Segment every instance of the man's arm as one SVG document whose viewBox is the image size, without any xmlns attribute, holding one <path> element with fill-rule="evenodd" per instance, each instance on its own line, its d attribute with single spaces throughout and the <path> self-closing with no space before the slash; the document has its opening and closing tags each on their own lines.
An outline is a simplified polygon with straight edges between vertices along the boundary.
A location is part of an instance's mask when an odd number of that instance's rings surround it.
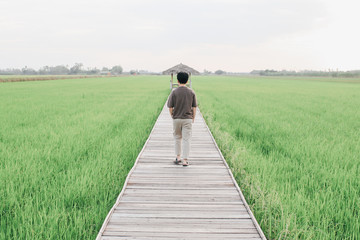
<svg viewBox="0 0 360 240">
<path fill-rule="evenodd" d="M 169 109 L 170 116 L 173 118 L 174 100 L 173 102 L 173 91 L 172 91 L 169 97 L 167 102 L 167 106 Z"/>
<path fill-rule="evenodd" d="M 173 116 L 173 108 L 171 108 L 173 107 L 169 108 L 169 111 L 172 118 Z"/>
<path fill-rule="evenodd" d="M 196 113 L 196 107 L 192 107 L 193 115 L 193 119 L 192 117 L 193 122 L 193 124 L 195 119 Z"/>
</svg>

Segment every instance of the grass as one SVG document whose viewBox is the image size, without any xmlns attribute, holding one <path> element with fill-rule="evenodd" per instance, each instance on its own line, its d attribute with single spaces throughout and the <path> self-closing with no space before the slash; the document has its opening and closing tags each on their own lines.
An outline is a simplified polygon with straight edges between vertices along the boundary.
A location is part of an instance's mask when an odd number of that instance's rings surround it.
<svg viewBox="0 0 360 240">
<path fill-rule="evenodd" d="M 148 136 L 157 117 L 169 93 L 167 79 L 147 76 L 131 77 L 82 79 L 9 83 L 0 83 L 0 212 L 0 239 L 94 239 L 120 191 L 127 175 Z"/>
<path fill-rule="evenodd" d="M 360 143 L 360 86 L 358 79 L 354 83 L 326 81 L 326 79 L 302 78 L 280 78 L 214 77 L 197 77 L 193 84 L 204 116 L 248 201 L 266 236 L 271 239 L 360 239 Z"/>
</svg>

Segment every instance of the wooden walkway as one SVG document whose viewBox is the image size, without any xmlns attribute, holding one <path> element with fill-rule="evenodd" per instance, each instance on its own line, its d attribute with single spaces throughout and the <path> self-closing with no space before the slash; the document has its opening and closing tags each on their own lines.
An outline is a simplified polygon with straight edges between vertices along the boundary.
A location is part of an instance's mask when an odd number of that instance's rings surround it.
<svg viewBox="0 0 360 240">
<path fill-rule="evenodd" d="M 245 200 L 203 118 L 198 110 L 193 129 L 192 142 L 189 161 L 191 165 L 187 167 L 173 165 L 174 155 L 174 144 L 172 134 L 172 120 L 165 105 L 158 118 L 150 135 L 127 178 L 123 188 L 115 204 L 108 214 L 98 235 L 97 240 L 134 239 L 229 239 L 258 240 L 266 238 L 249 208 Z"/>
</svg>

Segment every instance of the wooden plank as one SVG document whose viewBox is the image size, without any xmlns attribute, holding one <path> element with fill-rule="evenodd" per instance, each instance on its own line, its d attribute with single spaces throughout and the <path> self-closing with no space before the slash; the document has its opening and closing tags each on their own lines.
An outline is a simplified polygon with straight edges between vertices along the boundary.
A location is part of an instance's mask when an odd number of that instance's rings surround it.
<svg viewBox="0 0 360 240">
<path fill-rule="evenodd" d="M 159 154 L 161 153 L 147 153 L 140 156 L 143 157 L 150 157 L 154 158 L 157 157 L 162 157 L 164 159 L 173 160 L 175 158 L 174 154 L 163 152 L 165 153 Z M 205 156 L 202 154 L 192 154 L 194 155 L 190 155 L 189 159 L 190 161 L 195 158 L 202 159 L 210 159 L 208 158 L 220 159 L 220 155 L 216 154 L 210 154 Z"/>
<path fill-rule="evenodd" d="M 148 225 L 174 225 L 181 224 L 182 226 L 191 225 L 201 226 L 206 225 L 211 226 L 216 225 L 224 228 L 228 226 L 231 227 L 235 226 L 239 228 L 255 228 L 254 224 L 250 218 L 246 219 L 224 219 L 210 218 L 206 219 L 202 218 L 201 219 L 195 218 L 190 219 L 174 218 L 154 218 L 156 217 L 149 218 L 145 218 L 139 217 L 137 218 L 122 218 L 112 219 L 108 224 L 117 225 Z"/>
<path fill-rule="evenodd" d="M 141 159 L 144 159 L 159 160 L 173 161 L 175 158 L 173 155 L 170 159 L 168 156 L 159 156 L 147 157 L 141 156 L 140 160 Z M 191 157 L 190 161 L 192 161 L 192 162 L 197 160 L 198 161 L 210 161 L 212 160 L 221 161 L 221 158 L 217 157 L 201 157 L 197 156 L 199 157 Z"/>
<path fill-rule="evenodd" d="M 123 203 L 118 205 L 115 210 L 122 209 L 140 209 L 144 210 L 149 209 L 164 210 L 164 209 L 168 210 L 168 209 L 172 210 L 193 211 L 198 210 L 215 211 L 235 211 L 246 210 L 243 204 L 218 204 L 216 205 L 207 203 L 202 205 L 198 204 L 186 204 L 186 208 L 185 209 L 184 204 L 178 203 L 167 204 L 165 203 L 146 203 L 148 202 L 142 203 L 127 203 Z"/>
<path fill-rule="evenodd" d="M 153 181 L 151 180 L 158 181 L 167 181 L 182 182 L 186 181 L 187 182 L 195 182 L 200 181 L 198 182 L 204 181 L 208 181 L 209 179 L 207 176 L 197 176 L 189 177 L 185 179 L 184 178 L 183 176 L 165 177 L 161 176 L 145 175 L 138 175 L 140 176 L 130 178 L 129 181 L 133 179 L 138 180 Z M 212 181 L 217 181 L 227 179 L 222 176 L 213 176 L 213 178 L 211 178 Z M 238 192 L 235 190 L 234 188 L 234 192 Z"/>
<path fill-rule="evenodd" d="M 161 201 L 163 200 L 155 201 L 148 201 L 144 200 L 134 201 L 128 201 L 122 200 L 116 204 L 114 209 L 119 206 L 119 204 L 127 203 L 140 204 L 145 204 L 143 203 L 150 204 L 184 204 L 177 201 Z M 220 202 L 222 201 L 216 202 L 204 202 L 198 201 L 196 202 L 191 199 L 188 202 L 187 200 L 187 204 L 192 205 L 214 205 L 215 208 L 217 204 L 218 205 L 242 205 L 244 204 L 240 201 L 232 202 Z"/>
<path fill-rule="evenodd" d="M 191 155 L 196 152 L 204 154 L 203 150 L 211 151 L 212 153 L 219 154 L 214 147 L 215 146 L 205 145 L 191 145 Z M 161 152 L 162 151 L 171 150 L 173 154 L 174 146 L 175 148 L 174 144 L 169 145 L 165 146 L 164 145 L 160 146 L 159 144 L 150 146 L 147 146 L 145 149 L 148 151 L 152 152 L 157 151 Z M 192 144 L 194 143 L 193 141 Z"/>
<path fill-rule="evenodd" d="M 220 218 L 227 219 L 251 219 L 247 212 L 242 214 L 243 213 L 231 213 L 233 214 L 225 213 L 221 214 L 217 213 L 213 213 L 209 212 L 205 213 L 200 212 L 194 212 L 190 214 L 187 212 L 177 212 L 171 213 L 173 212 L 162 213 L 158 212 L 150 213 L 120 213 L 116 211 L 112 213 L 112 219 L 121 218 L 143 217 L 146 218 L 146 217 L 165 218 L 173 218 L 177 219 L 182 218 L 190 219 L 195 218 L 197 219 L 202 218 L 213 218 L 222 219 Z"/>
<path fill-rule="evenodd" d="M 210 157 L 213 155 L 219 156 L 219 153 L 215 151 L 209 151 L 208 149 L 204 148 L 205 149 L 201 149 L 198 151 L 193 150 L 195 149 L 191 149 L 190 154 L 191 152 L 191 156 L 196 156 L 198 155 L 203 156 Z M 154 149 L 150 150 L 143 153 L 143 155 L 148 155 L 152 154 L 156 156 L 159 155 L 165 155 L 165 156 L 169 155 L 173 156 L 174 154 L 173 149 L 169 152 L 168 150 Z M 208 152 L 203 152 L 206 151 Z"/>
<path fill-rule="evenodd" d="M 172 191 L 162 190 L 165 192 L 160 192 L 152 190 L 148 190 L 150 191 L 138 191 L 140 192 L 125 191 L 124 195 L 131 196 L 136 196 L 134 197 L 141 196 L 145 196 L 143 197 L 150 196 L 166 196 L 179 195 L 183 195 L 187 197 L 187 198 L 191 197 L 190 198 L 196 193 L 183 190 L 179 191 L 179 190 Z M 231 192 L 223 193 L 224 192 L 215 193 L 201 192 L 203 193 L 199 193 L 196 195 L 203 197 L 207 197 L 211 196 L 216 197 L 237 196 L 238 193 Z M 135 189 L 130 189 L 133 190 Z"/>
<path fill-rule="evenodd" d="M 163 182 L 165 183 L 129 183 L 128 186 L 135 187 L 135 186 L 142 187 L 168 187 L 166 188 L 174 187 L 185 188 L 183 187 L 202 188 L 223 188 L 227 187 L 229 188 L 234 187 L 234 184 L 233 183 L 225 184 L 214 184 L 216 183 L 210 184 L 195 184 L 173 183 L 169 183 Z"/>
<path fill-rule="evenodd" d="M 145 225 L 145 224 L 140 227 L 139 225 L 128 225 L 112 224 L 108 224 L 107 231 L 121 232 L 125 231 L 132 232 L 130 231 L 137 232 L 161 232 L 182 233 L 186 233 L 189 231 L 189 227 L 191 227 L 191 232 L 196 233 L 236 233 L 253 234 L 257 233 L 256 227 L 250 228 L 243 228 L 234 226 L 220 227 L 222 226 L 212 225 L 182 225 L 178 223 L 177 225 L 155 225 L 157 224 L 149 225 Z"/>
<path fill-rule="evenodd" d="M 202 194 L 206 193 L 210 194 L 212 193 L 215 194 L 237 194 L 239 193 L 235 190 L 231 188 L 210 189 L 187 189 L 189 188 L 173 189 L 170 188 L 166 189 L 137 189 L 127 188 L 125 191 L 125 193 L 150 193 L 154 194 L 159 193 L 167 193 L 170 191 L 171 193 L 176 192 L 178 192 L 182 194 L 197 194 L 195 193 Z"/>
<path fill-rule="evenodd" d="M 141 163 L 142 164 L 152 164 L 152 162 L 155 166 L 153 167 L 158 167 L 158 165 L 163 166 L 169 166 L 174 167 L 173 159 L 164 161 L 165 160 L 157 159 L 140 159 L 139 162 L 139 167 Z M 212 160 L 208 161 L 200 160 L 194 160 L 192 159 L 191 161 L 192 165 L 197 167 L 201 165 L 207 165 L 212 166 L 216 165 L 218 166 L 222 166 L 222 162 L 219 160 Z"/>
<path fill-rule="evenodd" d="M 176 177 L 180 177 L 182 176 L 185 180 L 185 178 L 196 177 L 200 175 L 196 173 L 156 173 L 157 176 L 162 177 L 169 177 L 173 176 Z M 154 173 L 152 172 L 143 172 L 141 173 L 134 173 L 132 177 L 145 176 L 154 176 Z M 213 176 L 218 177 L 216 176 L 220 176 L 229 177 L 228 174 L 224 173 L 213 173 L 211 174 L 206 175 L 204 174 L 203 176 L 208 178 L 209 179 Z"/>
<path fill-rule="evenodd" d="M 206 180 L 208 179 L 194 181 L 194 183 L 187 180 L 188 179 L 179 180 L 177 179 L 164 181 L 163 179 L 157 179 L 159 180 L 154 179 L 150 180 L 146 180 L 135 178 L 131 178 L 128 183 L 129 185 L 134 184 L 144 184 L 148 185 L 149 184 L 154 185 L 159 184 L 163 185 L 164 184 L 169 184 L 179 186 L 194 185 L 194 184 L 198 185 L 202 184 L 209 185 L 225 185 L 229 184 L 233 185 L 233 184 L 230 179 L 212 180 L 214 179 Z"/>
<path fill-rule="evenodd" d="M 123 201 L 131 202 L 132 201 L 143 201 L 156 202 L 161 201 L 174 202 L 176 201 L 185 203 L 189 201 L 198 202 L 207 202 L 205 203 L 214 202 L 239 202 L 240 200 L 236 198 L 222 197 L 206 197 L 196 196 L 190 197 L 181 195 L 167 196 L 161 196 L 163 197 L 155 196 L 140 197 L 124 195 L 122 198 Z"/>
<path fill-rule="evenodd" d="M 228 172 L 226 168 L 221 169 L 215 168 L 217 169 L 209 169 L 199 168 L 201 169 L 191 167 L 187 167 L 185 168 L 181 166 L 175 166 L 172 168 L 170 168 L 166 170 L 166 172 L 162 169 L 157 168 L 149 169 L 136 169 L 136 173 L 149 173 L 147 172 L 155 173 L 159 173 L 163 174 L 166 173 L 167 174 L 172 173 L 177 174 L 175 173 L 182 174 L 192 173 L 199 174 L 207 174 L 209 175 L 217 173 L 224 174 L 228 175 Z"/>
<path fill-rule="evenodd" d="M 195 177 L 201 175 L 201 172 L 192 171 L 186 172 L 180 172 L 182 171 L 177 172 L 173 172 L 167 173 L 169 172 L 154 171 L 150 170 L 146 171 L 147 170 L 143 170 L 140 172 L 136 172 L 136 176 L 134 173 L 134 177 L 140 175 L 144 175 L 142 176 L 148 175 L 152 175 L 152 176 L 156 175 L 160 177 L 164 177 L 165 176 L 169 177 L 174 176 L 184 176 L 184 179 L 191 176 Z M 208 177 L 208 179 L 211 179 L 212 176 L 223 176 L 227 178 L 230 176 L 225 172 L 218 172 L 208 171 L 208 172 L 202 174 L 204 177 Z"/>
<path fill-rule="evenodd" d="M 155 189 L 174 190 L 188 190 L 186 189 L 193 190 L 219 190 L 217 189 L 227 190 L 234 189 L 233 186 L 229 186 L 211 187 L 193 186 L 187 187 L 189 186 L 183 187 L 185 186 L 169 186 L 171 187 L 163 186 L 127 186 L 126 190 L 127 189 Z"/>
<path fill-rule="evenodd" d="M 124 240 L 122 239 L 131 240 L 147 240 L 150 238 L 147 236 L 139 236 L 135 237 L 129 236 L 122 236 L 124 237 L 118 236 L 104 236 L 99 239 L 104 240 Z M 156 239 L 163 240 L 172 240 L 176 239 L 187 240 L 192 240 L 195 238 L 193 237 L 182 237 L 176 236 L 170 237 L 156 236 Z M 240 237 L 242 238 L 234 237 L 226 237 L 221 239 L 232 240 L 261 240 L 261 238 L 250 238 Z M 199 240 L 218 239 L 220 238 L 216 237 L 202 237 L 196 236 L 196 239 Z"/>
<path fill-rule="evenodd" d="M 183 233 L 179 237 L 179 233 L 163 232 L 134 232 L 124 231 L 120 232 L 112 231 L 105 231 L 103 236 L 139 236 L 148 237 L 152 239 L 156 239 L 159 237 L 176 237 L 181 239 L 186 238 L 194 239 L 203 238 L 227 239 L 229 238 L 236 239 L 240 239 L 244 237 L 247 238 L 257 238 L 259 237 L 258 233 L 248 233 L 250 234 L 244 233 L 190 233 L 192 232 Z"/>
<path fill-rule="evenodd" d="M 153 163 L 155 164 L 149 163 L 139 163 L 139 166 L 138 164 L 137 169 L 149 169 L 147 168 L 154 169 L 158 169 L 164 171 L 168 170 L 169 169 L 180 168 L 184 167 L 180 165 L 176 166 L 175 167 L 173 163 Z M 218 170 L 219 166 L 218 166 L 219 164 L 216 165 L 212 164 L 204 164 L 200 165 L 196 164 L 192 164 L 192 168 L 190 169 L 202 169 L 200 170 L 209 169 L 214 169 Z M 192 163 L 194 163 L 193 161 Z"/>
<path fill-rule="evenodd" d="M 169 218 L 174 218 L 178 219 L 181 218 L 221 218 L 225 219 L 240 218 L 245 218 L 250 219 L 249 215 L 248 215 L 246 210 L 236 211 L 205 211 L 207 210 L 201 211 L 190 211 L 174 210 L 170 210 L 162 211 L 158 209 L 150 209 L 146 210 L 142 209 L 141 210 L 129 209 L 116 209 L 113 213 L 113 218 L 125 216 L 132 217 L 153 217 L 162 218 L 166 217 Z"/>
<path fill-rule="evenodd" d="M 185 198 L 186 199 L 193 199 L 194 193 L 187 193 L 175 191 L 171 191 L 173 192 L 163 193 L 142 193 L 144 192 L 136 193 L 129 193 L 125 192 L 124 195 L 124 196 L 135 197 L 142 197 L 145 199 L 151 197 L 158 197 L 162 199 L 168 197 L 176 197 L 180 196 Z M 217 194 L 211 193 L 204 193 L 200 194 L 200 193 L 196 195 L 197 197 L 206 198 L 226 198 L 224 197 L 231 199 L 231 197 L 237 197 L 237 195 L 233 193 L 224 194 L 224 193 Z"/>
</svg>

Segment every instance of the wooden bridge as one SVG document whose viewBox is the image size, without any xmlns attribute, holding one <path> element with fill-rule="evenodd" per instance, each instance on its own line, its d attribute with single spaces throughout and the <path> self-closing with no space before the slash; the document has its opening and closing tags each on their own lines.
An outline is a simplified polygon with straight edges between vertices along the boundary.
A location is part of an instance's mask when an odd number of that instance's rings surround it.
<svg viewBox="0 0 360 240">
<path fill-rule="evenodd" d="M 119 197 L 107 216 L 97 237 L 98 240 L 137 239 L 232 239 L 255 240 L 266 239 L 260 227 L 248 206 L 241 191 L 238 186 L 203 118 L 198 110 L 193 128 L 192 142 L 188 167 L 173 165 L 174 155 L 174 145 L 172 133 L 172 120 L 165 105 L 157 120 L 151 133 L 127 178 Z"/>
</svg>

